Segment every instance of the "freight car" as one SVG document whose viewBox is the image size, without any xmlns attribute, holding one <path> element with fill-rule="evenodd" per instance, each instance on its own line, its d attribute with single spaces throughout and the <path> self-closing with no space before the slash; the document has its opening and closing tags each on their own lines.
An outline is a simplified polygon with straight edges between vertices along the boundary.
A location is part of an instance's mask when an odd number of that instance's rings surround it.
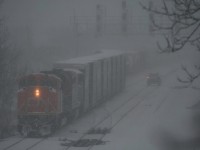
<svg viewBox="0 0 200 150">
<path fill-rule="evenodd" d="M 43 136 L 49 134 L 56 129 L 67 123 L 71 120 L 75 119 L 84 113 L 92 109 L 107 100 L 114 95 L 122 91 L 125 85 L 126 71 L 126 57 L 124 53 L 119 51 L 106 51 L 89 56 L 71 59 L 64 61 L 55 62 L 53 69 L 48 71 L 27 75 L 21 78 L 19 82 L 18 101 L 18 130 L 24 137 L 32 133 L 36 133 Z"/>
<path fill-rule="evenodd" d="M 145 63 L 146 59 L 146 55 L 148 55 L 143 51 L 136 51 L 132 50 L 134 51 L 127 51 L 126 54 L 126 73 L 129 75 L 133 75 L 141 71 L 145 68 L 146 62 Z"/>
</svg>

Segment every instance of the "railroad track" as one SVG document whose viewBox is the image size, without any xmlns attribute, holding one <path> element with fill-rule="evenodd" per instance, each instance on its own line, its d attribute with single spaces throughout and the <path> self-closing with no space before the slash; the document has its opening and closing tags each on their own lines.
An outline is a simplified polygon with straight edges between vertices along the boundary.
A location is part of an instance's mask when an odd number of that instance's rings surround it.
<svg viewBox="0 0 200 150">
<path fill-rule="evenodd" d="M 41 143 L 49 137 L 44 137 L 46 138 L 43 138 L 30 146 L 26 148 L 26 150 L 30 150 L 31 149 L 37 145 Z"/>
<path fill-rule="evenodd" d="M 13 147 L 19 143 L 20 143 L 26 139 L 24 138 L 22 138 L 18 140 L 14 143 L 10 145 L 3 149 L 3 150 L 7 150 Z"/>
<path fill-rule="evenodd" d="M 2 149 L 4 150 L 6 150 L 15 149 L 13 148 L 21 144 L 22 146 L 24 142 L 26 142 L 27 139 L 30 139 L 28 138 L 21 138 L 12 144 L 4 148 Z M 33 148 L 37 145 L 39 144 L 48 138 L 49 137 L 44 137 L 46 138 L 43 138 L 35 142 L 29 146 L 24 149 L 29 150 Z M 95 125 L 94 128 L 96 127 L 101 123 L 108 118 L 110 117 L 108 116 L 102 120 Z M 121 106 L 125 105 L 128 101 L 124 103 L 120 106 L 115 109 L 112 113 L 116 112 L 117 110 L 121 108 Z M 143 90 L 146 88 L 141 88 L 143 89 L 140 89 L 139 93 L 136 94 L 138 94 Z"/>
<path fill-rule="evenodd" d="M 139 95 L 143 90 L 147 88 L 148 87 L 144 87 L 141 89 L 135 94 L 129 98 L 119 106 L 113 110 L 109 116 L 107 116 L 101 120 L 95 125 L 92 127 L 95 128 L 109 118 L 110 116 L 111 115 L 118 111 L 119 109 L 125 105 L 135 97 Z M 22 138 L 12 144 L 3 149 L 4 150 L 8 150 L 15 149 L 16 146 L 20 147 L 18 146 L 20 145 L 24 145 L 29 138 Z M 25 146 L 27 147 L 23 149 L 27 150 L 30 150 L 34 148 L 36 146 L 41 143 L 49 137 L 45 137 L 45 138 L 40 139 L 35 142 L 34 142 L 28 146 Z M 86 133 L 82 135 L 79 139 L 82 139 L 88 134 Z M 71 147 L 66 148 L 68 149 Z"/>
<path fill-rule="evenodd" d="M 153 95 L 156 90 L 156 88 L 155 88 L 150 91 L 144 94 L 140 100 L 135 103 L 134 104 L 134 105 L 121 115 L 119 119 L 114 123 L 112 125 L 110 128 L 110 130 L 114 128 L 116 126 L 130 113 L 138 106 L 144 101 L 146 100 L 146 98 L 152 95 Z M 131 101 L 142 93 L 142 91 L 146 89 L 148 87 L 143 87 L 145 88 L 140 89 L 137 93 L 128 98 L 124 103 L 112 111 L 110 115 L 104 118 L 91 128 L 97 128 L 99 126 L 111 116 L 116 112 L 122 108 L 126 105 L 128 105 L 130 101 Z M 102 140 L 106 135 L 107 134 L 102 134 L 101 136 L 96 139 L 95 138 L 96 143 L 92 140 L 88 140 L 86 139 L 85 142 L 82 143 L 82 146 L 85 147 L 87 147 L 83 145 L 90 145 L 84 150 L 90 150 L 99 142 L 104 140 Z M 87 136 L 88 135 L 87 133 L 83 133 L 76 141 L 83 141 Z M 163 77 L 166 77 L 173 73 L 177 71 L 177 68 L 166 73 Z M 161 99 L 161 102 L 158 107 L 155 111 L 157 111 L 164 100 L 166 100 L 167 96 L 166 95 L 162 101 Z M 74 145 L 70 145 L 66 147 L 65 150 L 68 150 L 72 148 L 73 146 Z M 92 142 L 91 146 L 89 143 L 88 143 L 87 142 Z M 132 86 L 131 85 L 130 83 L 128 87 Z M 81 143 L 79 146 L 81 147 Z"/>
<path fill-rule="evenodd" d="M 138 99 L 139 100 L 135 102 L 137 103 L 135 103 L 126 111 L 118 118 L 116 122 L 114 122 L 110 128 L 111 129 L 112 129 L 116 126 L 131 112 L 140 104 L 145 100 L 147 99 L 145 98 L 151 95 L 153 95 L 156 90 L 156 88 L 154 88 L 152 89 L 143 95 L 142 98 Z M 101 120 L 95 125 L 91 128 L 97 128 L 99 126 L 111 116 L 118 111 L 127 105 L 131 105 L 128 103 L 130 102 L 135 98 L 141 94 L 144 89 L 148 87 L 144 87 L 144 88 L 140 89 L 140 91 L 130 97 L 125 101 L 124 102 L 124 103 L 112 111 L 109 116 L 107 116 Z M 86 133 L 84 133 L 75 141 L 83 141 L 85 137 L 89 136 L 88 135 L 87 131 Z M 102 134 L 102 136 L 100 136 L 97 140 L 96 138 L 96 142 L 98 142 L 102 140 L 106 134 Z M 66 147 L 65 150 L 68 150 L 72 148 L 73 146 L 74 145 L 70 145 Z M 89 150 L 92 148 L 92 147 L 96 145 L 94 141 L 93 144 L 86 149 Z M 84 143 L 86 145 L 88 145 L 87 140 L 85 143 L 84 141 L 82 146 L 84 147 Z M 88 142 L 90 142 L 89 139 Z M 80 146 L 81 148 L 81 145 Z"/>
<path fill-rule="evenodd" d="M 4 150 L 8 150 L 15 149 L 15 147 L 19 145 L 24 145 L 22 144 L 28 140 L 26 139 L 30 139 L 28 138 L 20 138 L 20 139 L 8 146 L 2 149 Z M 45 138 L 40 139 L 32 144 L 29 145 L 31 146 L 27 146 L 26 148 L 23 149 L 29 150 L 32 149 L 36 146 L 41 143 L 49 137 L 45 137 Z M 127 101 L 120 106 L 115 109 L 112 113 L 113 113 L 120 109 L 121 107 L 122 106 L 126 104 L 129 100 Z M 95 125 L 94 128 L 96 127 L 101 123 L 108 118 L 110 117 L 108 116 L 102 120 Z M 140 90 L 140 91 L 136 93 L 136 95 L 138 94 L 145 89 L 145 87 L 141 89 Z M 134 82 L 133 84 L 135 84 Z"/>
<path fill-rule="evenodd" d="M 49 137 L 43 137 L 45 138 L 41 138 L 37 139 L 39 138 L 34 139 L 34 143 L 32 139 L 33 138 L 22 138 L 18 140 L 12 144 L 2 149 L 5 150 L 13 150 L 17 149 L 17 147 L 28 150 L 32 149 L 32 148 L 41 143 Z M 30 142 L 31 140 L 31 144 Z"/>
<path fill-rule="evenodd" d="M 131 101 L 142 93 L 147 87 L 145 86 L 137 91 L 136 93 L 131 96 L 125 101 L 117 107 L 107 116 L 101 120 L 96 124 L 92 127 L 94 128 L 97 128 L 99 126 L 110 117 L 115 113 L 125 106 L 126 105 Z M 129 109 L 114 123 L 113 124 L 110 128 L 111 129 L 112 129 L 116 126 L 132 111 L 140 104 L 144 101 L 147 96 L 149 96 L 154 93 L 155 90 L 156 92 L 156 88 L 149 92 L 142 96 L 144 97 L 138 101 Z M 20 144 L 24 145 L 23 144 L 28 138 L 22 138 L 12 144 L 2 149 L 5 150 L 7 150 L 16 149 L 14 148 Z M 32 143 L 24 148 L 27 150 L 33 149 L 33 148 L 41 143 L 47 139 L 49 137 L 44 137 L 46 138 L 42 138 Z M 131 85 L 139 84 L 138 83 L 142 81 L 141 80 L 137 81 L 127 85 L 125 88 L 126 89 L 131 87 Z M 167 77 L 170 74 L 176 71 L 178 69 L 174 69 L 165 74 L 163 77 Z M 83 139 L 88 135 L 87 133 L 83 133 L 78 139 L 79 140 Z M 98 140 L 102 140 L 106 134 L 104 134 L 98 138 Z M 74 146 L 68 146 L 64 149 L 67 150 Z M 93 146 L 89 146 L 88 149 L 89 150 L 95 145 L 95 142 Z"/>
</svg>

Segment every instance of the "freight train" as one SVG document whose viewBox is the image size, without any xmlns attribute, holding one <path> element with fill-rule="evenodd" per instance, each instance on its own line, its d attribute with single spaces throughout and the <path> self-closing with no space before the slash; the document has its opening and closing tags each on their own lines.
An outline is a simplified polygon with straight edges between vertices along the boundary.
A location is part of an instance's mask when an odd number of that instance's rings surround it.
<svg viewBox="0 0 200 150">
<path fill-rule="evenodd" d="M 126 56 L 124 52 L 111 50 L 113 51 L 103 51 L 90 56 L 75 58 L 64 61 L 55 62 L 52 70 L 43 71 L 23 76 L 19 80 L 19 86 L 17 102 L 18 130 L 23 136 L 27 136 L 32 133 L 36 133 L 42 136 L 47 135 L 64 125 L 73 120 L 104 102 L 123 90 L 125 86 L 126 72 Z"/>
</svg>

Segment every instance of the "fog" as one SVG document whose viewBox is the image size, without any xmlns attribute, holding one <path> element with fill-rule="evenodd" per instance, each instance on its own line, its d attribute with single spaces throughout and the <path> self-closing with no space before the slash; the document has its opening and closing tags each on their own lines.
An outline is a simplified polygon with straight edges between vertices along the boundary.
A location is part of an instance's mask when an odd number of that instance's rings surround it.
<svg viewBox="0 0 200 150">
<path fill-rule="evenodd" d="M 27 0 L 7 0 L 3 6 L 3 16 L 5 16 L 6 24 L 10 33 L 10 38 L 15 46 L 19 49 L 23 51 L 22 55 L 22 59 L 24 59 L 25 63 L 32 67 L 33 71 L 40 70 L 47 67 L 50 67 L 52 62 L 56 60 L 67 59 L 67 58 L 90 54 L 101 49 L 117 49 L 130 51 L 134 50 L 153 51 L 157 49 L 155 43 L 157 37 L 150 35 L 149 28 L 149 19 L 148 15 L 140 6 L 138 1 L 127 1 L 127 9 L 129 21 L 127 33 L 123 34 L 121 30 L 121 24 L 122 4 L 121 0 L 94 0 L 67 0 L 69 1 L 61 0 L 57 1 L 51 0 L 33 0 L 35 1 Z M 96 6 L 99 4 L 103 10 L 103 14 L 104 18 L 103 23 L 103 30 L 100 36 L 96 36 Z"/>
<path fill-rule="evenodd" d="M 46 70 L 51 70 L 55 62 L 93 54 L 103 49 L 111 49 L 120 50 L 125 52 L 138 51 L 145 52 L 146 58 L 144 67 L 141 72 L 127 76 L 126 85 L 127 86 L 123 92 L 115 97 L 110 102 L 106 102 L 103 106 L 82 117 L 68 126 L 60 130 L 50 137 L 45 142 L 34 149 L 63 149 L 57 139 L 75 139 L 103 118 L 108 118 L 103 125 L 112 126 L 117 122 L 113 132 L 105 137 L 105 149 L 110 150 L 127 148 L 128 149 L 155 149 L 177 149 L 186 143 L 186 147 L 191 148 L 193 144 L 199 147 L 199 121 L 195 122 L 190 120 L 193 116 L 199 117 L 199 105 L 197 109 L 197 113 L 193 111 L 193 106 L 196 109 L 199 99 L 199 79 L 188 86 L 177 81 L 177 77 L 187 78 L 187 76 L 180 66 L 186 66 L 191 71 L 195 73 L 193 65 L 199 63 L 199 52 L 186 45 L 182 50 L 175 53 L 160 53 L 156 43 L 164 44 L 163 33 L 158 31 L 153 33 L 148 13 L 140 7 L 139 1 L 149 6 L 149 0 L 126 0 L 126 10 L 123 11 L 122 0 L 6 0 L 1 7 L 1 17 L 4 17 L 4 22 L 9 34 L 9 41 L 14 49 L 19 50 L 20 58 L 19 68 L 27 68 L 27 73 L 33 73 Z M 151 72 L 157 72 L 162 80 L 161 86 L 146 86 L 147 74 Z M 0 143 L 0 149 L 5 148 L 21 138 L 17 132 L 16 134 L 5 142 Z M 99 12 L 104 18 L 99 22 L 100 28 L 98 31 L 97 16 Z M 108 116 L 120 106 L 124 106 L 121 110 L 112 116 Z M 122 20 L 122 13 L 126 12 L 128 18 L 125 23 Z M 125 105 L 121 103 L 130 98 L 128 97 L 133 97 L 131 102 Z M 125 115 L 129 116 L 124 121 L 120 122 Z M 26 143 L 16 148 L 20 150 Z M 159 19 L 163 24 L 166 23 L 164 19 Z M 101 144 L 97 149 L 104 149 Z M 29 139 L 31 143 L 37 139 Z M 152 2 L 158 5 L 158 0 Z M 121 29 L 124 24 L 127 28 Z M 127 115 L 127 110 L 132 115 Z M 190 127 L 194 125 L 198 127 Z M 133 104 L 135 109 L 132 108 Z"/>
</svg>

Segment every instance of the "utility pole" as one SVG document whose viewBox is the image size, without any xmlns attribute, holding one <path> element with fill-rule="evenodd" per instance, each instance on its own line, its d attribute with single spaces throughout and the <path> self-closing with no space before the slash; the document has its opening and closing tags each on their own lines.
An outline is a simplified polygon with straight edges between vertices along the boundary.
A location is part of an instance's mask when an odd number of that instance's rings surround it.
<svg viewBox="0 0 200 150">
<path fill-rule="evenodd" d="M 121 4 L 122 9 L 121 20 L 121 30 L 123 34 L 126 34 L 128 30 L 128 13 L 127 4 L 125 0 L 123 0 Z"/>
<path fill-rule="evenodd" d="M 101 36 L 103 32 L 103 31 L 104 22 L 103 24 L 104 20 L 103 22 L 104 17 L 103 19 L 104 15 L 104 10 L 102 6 L 103 5 L 97 4 L 96 7 L 96 34 L 97 36 Z"/>
<path fill-rule="evenodd" d="M 73 23 L 73 32 L 75 41 L 74 44 L 74 48 L 75 56 L 78 56 L 79 52 L 79 34 L 78 27 L 79 25 L 75 11 L 74 9 Z"/>
</svg>

